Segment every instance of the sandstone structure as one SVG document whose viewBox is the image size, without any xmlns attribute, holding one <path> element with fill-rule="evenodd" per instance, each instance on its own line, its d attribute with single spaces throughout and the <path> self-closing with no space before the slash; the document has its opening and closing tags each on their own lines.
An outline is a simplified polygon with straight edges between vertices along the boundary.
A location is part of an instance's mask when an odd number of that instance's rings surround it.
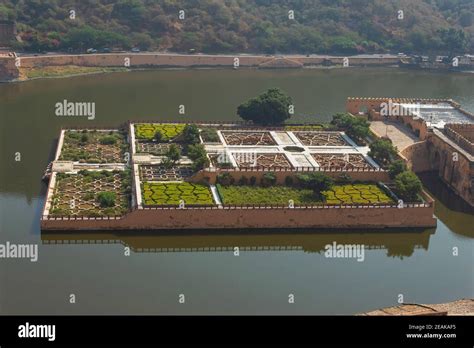
<svg viewBox="0 0 474 348">
<path fill-rule="evenodd" d="M 442 108 L 449 104 L 455 114 L 463 119 L 456 123 L 431 123 L 423 114 L 393 115 L 389 118 L 390 122 L 396 122 L 404 125 L 418 137 L 419 141 L 409 147 L 402 149 L 400 154 L 407 162 L 409 167 L 416 172 L 434 171 L 438 172 L 440 178 L 462 198 L 472 206 L 474 205 L 474 115 L 463 109 L 455 101 L 448 99 L 383 98 L 348 98 L 346 104 L 346 110 L 354 115 L 361 114 L 367 114 L 370 120 L 381 120 L 385 118 L 380 108 L 390 102 L 406 105 L 438 105 Z"/>
</svg>

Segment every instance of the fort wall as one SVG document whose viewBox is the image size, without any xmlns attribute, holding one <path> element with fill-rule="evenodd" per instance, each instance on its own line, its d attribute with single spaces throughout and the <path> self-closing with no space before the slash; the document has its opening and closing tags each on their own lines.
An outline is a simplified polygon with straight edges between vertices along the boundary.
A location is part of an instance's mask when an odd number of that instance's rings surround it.
<svg viewBox="0 0 474 348">
<path fill-rule="evenodd" d="M 101 218 L 83 218 L 79 219 L 61 218 L 43 218 L 41 222 L 41 228 L 45 230 L 123 230 L 136 229 L 140 230 L 187 229 L 210 229 L 269 228 L 373 228 L 433 227 L 437 225 L 434 216 L 434 205 L 430 203 L 401 208 L 394 206 L 322 206 L 318 208 L 248 207 L 209 207 L 178 209 L 170 208 L 137 209 L 120 218 L 107 219 Z"/>
</svg>

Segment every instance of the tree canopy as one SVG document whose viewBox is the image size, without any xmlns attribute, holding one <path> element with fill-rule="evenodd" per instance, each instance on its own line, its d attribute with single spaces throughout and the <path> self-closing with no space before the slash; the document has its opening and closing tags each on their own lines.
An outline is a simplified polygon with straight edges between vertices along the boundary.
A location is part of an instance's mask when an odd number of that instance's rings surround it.
<svg viewBox="0 0 474 348">
<path fill-rule="evenodd" d="M 280 124 L 291 117 L 290 110 L 290 105 L 292 105 L 292 99 L 279 89 L 277 88 L 271 88 L 259 96 L 255 97 L 237 107 L 237 114 L 244 120 L 253 122 L 257 124 L 266 125 L 275 125 Z"/>
<path fill-rule="evenodd" d="M 186 52 L 190 49 L 209 53 L 244 52 L 285 53 L 330 53 L 347 54 L 392 51 L 399 52 L 442 52 L 454 48 L 462 48 L 462 41 L 466 42 L 468 50 L 474 50 L 474 0 L 393 0 L 389 1 L 373 0 L 228 0 L 224 1 L 208 0 L 197 1 L 181 0 L 150 1 L 146 0 L 34 0 L 3 0 L 0 5 L 0 19 L 15 20 L 19 34 L 23 41 L 17 45 L 29 50 L 71 49 L 99 48 L 103 46 L 125 48 L 135 46 L 145 49 L 157 49 Z M 398 18 L 399 9 L 403 9 L 403 19 Z M 293 11 L 294 17 L 290 20 L 289 11 Z M 70 10 L 75 11 L 72 19 Z M 179 11 L 184 11 L 182 18 Z"/>
<path fill-rule="evenodd" d="M 395 181 L 396 193 L 404 200 L 410 202 L 416 201 L 419 195 L 422 190 L 422 184 L 418 177 L 413 172 L 409 171 L 405 171 L 395 176 Z"/>
<path fill-rule="evenodd" d="M 369 145 L 370 149 L 368 155 L 378 162 L 380 165 L 384 166 L 390 163 L 397 154 L 397 150 L 392 144 L 389 140 L 383 139 L 377 139 Z"/>
</svg>

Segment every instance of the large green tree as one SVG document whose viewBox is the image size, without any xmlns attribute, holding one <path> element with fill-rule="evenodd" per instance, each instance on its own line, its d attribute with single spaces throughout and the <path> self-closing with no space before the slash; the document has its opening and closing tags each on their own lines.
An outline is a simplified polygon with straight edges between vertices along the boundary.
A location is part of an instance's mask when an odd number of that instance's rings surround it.
<svg viewBox="0 0 474 348">
<path fill-rule="evenodd" d="M 396 192 L 399 196 L 401 198 L 406 201 L 411 202 L 417 200 L 418 196 L 422 190 L 422 184 L 418 177 L 413 172 L 409 171 L 405 171 L 395 176 L 395 182 Z"/>
<path fill-rule="evenodd" d="M 237 110 L 238 115 L 244 120 L 253 122 L 257 124 L 266 125 L 273 125 L 282 124 L 283 122 L 291 117 L 290 110 L 290 105 L 292 105 L 292 99 L 279 89 L 277 88 L 271 88 L 262 94 L 240 105 Z"/>
<path fill-rule="evenodd" d="M 378 139 L 373 142 L 369 145 L 370 149 L 368 155 L 378 162 L 380 165 L 384 166 L 388 165 L 397 154 L 397 150 L 392 144 L 389 140 L 383 139 Z"/>
</svg>

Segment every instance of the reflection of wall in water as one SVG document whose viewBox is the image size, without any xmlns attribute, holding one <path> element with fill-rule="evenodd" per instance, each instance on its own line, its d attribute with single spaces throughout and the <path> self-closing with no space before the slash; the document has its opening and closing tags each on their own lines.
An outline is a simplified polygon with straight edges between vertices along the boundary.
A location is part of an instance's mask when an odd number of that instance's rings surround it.
<svg viewBox="0 0 474 348">
<path fill-rule="evenodd" d="M 364 245 L 367 250 L 387 250 L 387 256 L 403 258 L 411 256 L 415 249 L 421 249 L 428 250 L 430 236 L 434 233 L 434 228 L 429 230 L 408 232 L 404 231 L 395 231 L 379 233 L 358 233 L 354 232 L 348 233 L 323 233 L 315 231 L 311 234 L 262 234 L 252 235 L 247 233 L 215 236 L 198 234 L 177 236 L 161 235 L 152 235 L 132 236 L 125 234 L 80 234 L 72 232 L 70 234 L 42 233 L 42 242 L 49 245 L 74 244 L 121 244 L 129 247 L 135 252 L 232 252 L 237 245 L 240 251 L 302 251 L 310 253 L 324 253 L 325 246 L 334 242 L 341 244 L 357 244 Z"/>
</svg>

